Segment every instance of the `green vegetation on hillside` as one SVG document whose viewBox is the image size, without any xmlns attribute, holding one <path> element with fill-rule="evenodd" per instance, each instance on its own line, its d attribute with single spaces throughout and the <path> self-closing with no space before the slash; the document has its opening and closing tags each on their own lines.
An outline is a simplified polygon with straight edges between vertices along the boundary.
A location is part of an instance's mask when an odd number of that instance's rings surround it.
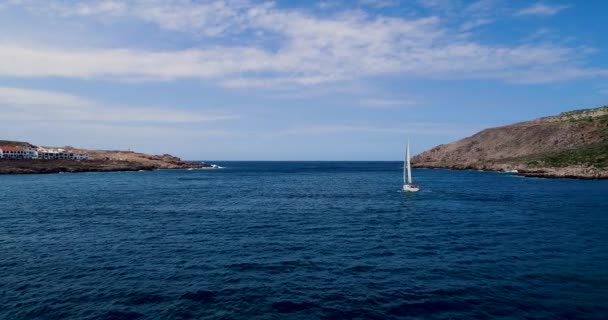
<svg viewBox="0 0 608 320">
<path fill-rule="evenodd" d="M 595 120 L 601 123 L 606 124 L 608 125 L 608 113 L 607 115 L 603 115 L 595 118 Z"/>
<path fill-rule="evenodd" d="M 576 110 L 562 113 L 555 117 L 560 121 L 564 122 L 575 123 L 591 123 L 595 122 L 608 123 L 608 106 L 603 106 L 598 108 Z"/>
<path fill-rule="evenodd" d="M 570 118 L 566 121 L 573 123 L 577 123 L 582 122 L 592 123 L 594 120 L 594 118 L 590 116 L 586 117 L 576 118 Z"/>
<path fill-rule="evenodd" d="M 583 114 L 588 113 L 596 112 L 601 111 L 608 111 L 608 106 L 602 106 L 600 107 L 595 108 L 583 109 L 575 110 L 561 113 L 559 116 L 574 116 Z"/>
<path fill-rule="evenodd" d="M 552 167 L 564 167 L 576 165 L 592 166 L 598 168 L 603 169 L 608 167 L 608 142 L 594 144 L 580 147 L 573 150 L 569 150 L 546 154 L 535 159 L 530 159 L 525 162 L 529 165 L 535 166 L 541 164 Z"/>
<path fill-rule="evenodd" d="M 608 124 L 608 114 L 604 114 L 606 115 L 594 116 L 590 116 L 574 117 L 570 117 L 566 119 L 562 120 L 562 121 L 566 122 L 575 123 L 582 123 L 580 122 L 589 123 L 598 122 L 604 124 Z"/>
</svg>

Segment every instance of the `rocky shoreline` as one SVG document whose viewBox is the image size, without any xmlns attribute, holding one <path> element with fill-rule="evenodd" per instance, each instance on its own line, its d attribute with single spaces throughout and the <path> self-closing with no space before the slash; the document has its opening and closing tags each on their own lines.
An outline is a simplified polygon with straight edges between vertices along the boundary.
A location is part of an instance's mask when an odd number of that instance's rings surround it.
<svg viewBox="0 0 608 320">
<path fill-rule="evenodd" d="M 96 160 L 78 161 L 56 160 L 0 160 L 0 174 L 40 174 L 63 173 L 98 172 L 140 171 L 147 171 L 161 169 L 179 169 L 202 168 L 207 168 L 211 167 L 210 165 L 192 162 L 183 162 L 182 164 L 170 166 L 161 166 L 150 164 L 144 164 L 127 161 L 114 161 Z"/>
<path fill-rule="evenodd" d="M 473 164 L 463 165 L 433 164 L 417 163 L 411 166 L 415 168 L 437 169 L 460 170 L 470 170 L 496 172 L 509 172 L 517 176 L 543 178 L 558 179 L 574 179 L 589 180 L 608 179 L 608 171 L 601 171 L 594 168 L 584 167 L 547 168 L 529 168 L 522 166 L 503 166 L 505 165 L 494 166 Z"/>
<path fill-rule="evenodd" d="M 41 174 L 64 173 L 97 172 L 143 171 L 163 169 L 194 169 L 211 168 L 211 165 L 197 162 L 182 161 L 176 158 L 161 160 L 149 161 L 119 160 L 103 158 L 83 161 L 63 160 L 0 160 L 0 174 Z"/>
</svg>

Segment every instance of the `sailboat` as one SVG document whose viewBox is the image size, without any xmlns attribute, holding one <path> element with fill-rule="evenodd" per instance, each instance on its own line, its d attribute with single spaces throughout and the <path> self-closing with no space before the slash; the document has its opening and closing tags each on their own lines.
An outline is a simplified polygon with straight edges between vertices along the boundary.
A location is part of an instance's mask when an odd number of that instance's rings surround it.
<svg viewBox="0 0 608 320">
<path fill-rule="evenodd" d="M 410 160 L 410 148 L 409 139 L 406 148 L 406 157 L 404 163 L 403 177 L 404 179 L 403 191 L 408 192 L 417 192 L 420 190 L 419 186 L 412 183 L 411 165 Z"/>
</svg>

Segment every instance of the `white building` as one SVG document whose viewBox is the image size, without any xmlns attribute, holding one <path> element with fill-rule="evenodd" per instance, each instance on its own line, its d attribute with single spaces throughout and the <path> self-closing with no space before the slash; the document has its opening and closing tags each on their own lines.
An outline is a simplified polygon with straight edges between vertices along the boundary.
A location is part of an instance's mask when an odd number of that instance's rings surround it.
<svg viewBox="0 0 608 320">
<path fill-rule="evenodd" d="M 57 160 L 89 160 L 90 158 L 88 154 L 81 150 L 69 150 L 54 148 L 45 148 L 39 147 L 35 149 L 31 147 L 0 145 L 0 159 L 34 159 Z"/>
<path fill-rule="evenodd" d="M 89 160 L 89 155 L 84 152 L 77 150 L 68 150 L 56 148 L 45 148 L 39 147 L 37 150 L 39 159 L 54 160 Z"/>
<path fill-rule="evenodd" d="M 39 147 L 38 146 L 37 152 L 38 150 L 38 155 L 39 159 L 44 159 L 49 160 L 60 159 L 59 153 L 63 150 L 61 149 L 50 149 Z"/>
<path fill-rule="evenodd" d="M 0 146 L 2 158 L 5 159 L 37 159 L 38 155 L 37 151 L 29 147 L 15 146 Z"/>
<path fill-rule="evenodd" d="M 76 160 L 88 160 L 90 159 L 89 155 L 83 152 L 77 151 L 73 151 L 73 159 Z"/>
<path fill-rule="evenodd" d="M 38 159 L 38 154 L 37 150 L 34 149 L 29 147 L 25 147 L 27 148 L 24 148 L 24 158 L 27 159 Z"/>
</svg>

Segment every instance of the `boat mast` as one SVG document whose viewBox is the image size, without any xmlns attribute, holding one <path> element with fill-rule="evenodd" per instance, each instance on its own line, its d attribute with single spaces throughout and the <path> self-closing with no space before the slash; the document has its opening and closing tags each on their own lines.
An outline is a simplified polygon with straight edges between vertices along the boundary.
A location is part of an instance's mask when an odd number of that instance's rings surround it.
<svg viewBox="0 0 608 320">
<path fill-rule="evenodd" d="M 406 151 L 407 170 L 407 184 L 412 184 L 411 163 L 410 165 L 410 151 L 409 138 L 408 141 Z"/>
<path fill-rule="evenodd" d="M 403 184 L 405 185 L 407 182 L 406 174 L 407 166 L 407 146 L 406 149 L 406 153 L 403 166 Z"/>
</svg>

